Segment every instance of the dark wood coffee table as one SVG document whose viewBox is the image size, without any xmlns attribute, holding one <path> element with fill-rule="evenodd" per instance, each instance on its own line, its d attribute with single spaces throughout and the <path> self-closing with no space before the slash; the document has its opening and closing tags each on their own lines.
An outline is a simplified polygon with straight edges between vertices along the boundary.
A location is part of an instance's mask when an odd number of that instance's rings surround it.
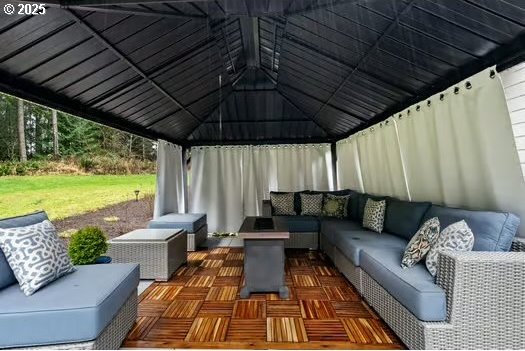
<svg viewBox="0 0 525 351">
<path fill-rule="evenodd" d="M 244 263 L 245 285 L 240 292 L 240 298 L 248 298 L 251 293 L 257 293 L 278 292 L 281 298 L 289 298 L 289 290 L 285 282 L 285 263 L 284 240 L 289 238 L 289 232 L 288 225 L 285 219 L 278 217 L 246 217 L 239 231 L 239 237 L 244 238 Z"/>
</svg>

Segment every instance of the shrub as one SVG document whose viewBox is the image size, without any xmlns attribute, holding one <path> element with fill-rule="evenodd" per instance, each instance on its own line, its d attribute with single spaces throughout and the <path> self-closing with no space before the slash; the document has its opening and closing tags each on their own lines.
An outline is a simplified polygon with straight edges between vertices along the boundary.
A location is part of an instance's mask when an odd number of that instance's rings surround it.
<svg viewBox="0 0 525 351">
<path fill-rule="evenodd" d="M 102 230 L 96 227 L 85 227 L 72 235 L 69 245 L 69 254 L 72 260 L 73 264 L 78 265 L 93 264 L 95 260 L 106 252 L 108 248 L 107 239 Z"/>
</svg>

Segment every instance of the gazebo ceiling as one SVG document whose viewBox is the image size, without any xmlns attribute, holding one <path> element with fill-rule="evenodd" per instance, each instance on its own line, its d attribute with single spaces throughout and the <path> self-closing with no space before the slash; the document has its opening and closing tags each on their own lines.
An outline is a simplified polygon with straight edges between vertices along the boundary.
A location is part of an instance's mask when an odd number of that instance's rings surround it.
<svg viewBox="0 0 525 351">
<path fill-rule="evenodd" d="M 156 0 L 49 0 L 46 14 L 29 16 L 0 14 L 0 89 L 5 92 L 105 124 L 148 137 L 161 138 L 183 144 L 334 141 L 389 116 L 399 110 L 487 67 L 522 57 L 525 46 L 525 3 L 520 0 L 284 0 L 218 0 L 214 1 Z M 12 1 L 0 0 L 1 8 Z"/>
</svg>

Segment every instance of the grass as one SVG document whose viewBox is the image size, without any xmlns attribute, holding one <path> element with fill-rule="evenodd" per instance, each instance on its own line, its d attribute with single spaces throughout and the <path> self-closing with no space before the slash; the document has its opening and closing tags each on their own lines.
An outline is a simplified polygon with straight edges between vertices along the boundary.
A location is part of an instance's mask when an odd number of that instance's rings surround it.
<svg viewBox="0 0 525 351">
<path fill-rule="evenodd" d="M 135 199 L 134 191 L 139 188 L 141 197 L 155 192 L 155 175 L 91 175 L 87 176 L 71 175 L 54 175 L 52 176 L 16 176 L 0 177 L 0 218 L 21 215 L 43 209 L 47 212 L 51 220 L 60 219 L 97 210 L 98 209 L 129 200 Z"/>
</svg>

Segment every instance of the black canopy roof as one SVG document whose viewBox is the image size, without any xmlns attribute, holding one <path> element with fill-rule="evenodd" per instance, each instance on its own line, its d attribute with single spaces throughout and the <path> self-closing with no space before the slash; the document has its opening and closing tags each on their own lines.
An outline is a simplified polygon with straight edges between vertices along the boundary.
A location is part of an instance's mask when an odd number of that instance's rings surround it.
<svg viewBox="0 0 525 351">
<path fill-rule="evenodd" d="M 520 60 L 525 50 L 525 2 L 521 0 L 219 0 L 211 1 L 157 0 L 48 0 L 46 15 L 0 15 L 0 90 L 30 100 L 86 118 L 148 137 L 165 139 L 184 145 L 206 144 L 334 141 L 385 118 L 401 109 L 489 66 Z M 1 7 L 14 1 L 0 0 Z"/>
</svg>

